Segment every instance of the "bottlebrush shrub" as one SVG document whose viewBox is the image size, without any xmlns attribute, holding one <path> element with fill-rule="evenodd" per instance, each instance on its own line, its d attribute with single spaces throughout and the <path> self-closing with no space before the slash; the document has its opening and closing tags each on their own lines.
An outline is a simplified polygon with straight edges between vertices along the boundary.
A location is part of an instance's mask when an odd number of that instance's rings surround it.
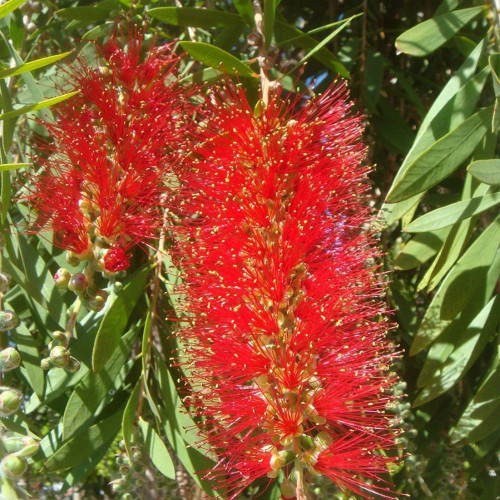
<svg viewBox="0 0 500 500">
<path fill-rule="evenodd" d="M 42 123 L 50 134 L 51 142 L 41 141 L 35 163 L 40 167 L 33 179 L 26 199 L 37 216 L 35 225 L 40 229 L 53 231 L 55 244 L 83 259 L 90 254 L 96 237 L 100 238 L 102 246 L 108 249 L 103 261 L 105 270 L 112 272 L 123 270 L 130 266 L 127 250 L 156 236 L 162 223 L 162 212 L 169 191 L 168 174 L 179 150 L 184 146 L 186 134 L 189 129 L 192 106 L 189 101 L 190 93 L 178 83 L 178 57 L 172 51 L 172 45 L 146 48 L 142 35 L 136 32 L 129 37 L 127 46 L 122 48 L 116 36 L 98 50 L 98 67 L 91 66 L 86 60 L 80 60 L 67 71 L 65 88 L 80 91 L 78 95 L 52 108 L 55 120 Z"/>
<path fill-rule="evenodd" d="M 191 391 L 186 401 L 202 424 L 205 442 L 220 459 L 210 475 L 219 485 L 222 495 L 232 498 L 259 477 L 275 478 L 284 471 L 282 492 L 285 497 L 307 498 L 307 485 L 320 475 L 328 476 L 340 488 L 368 497 L 374 494 L 393 498 L 388 485 L 381 479 L 396 459 L 397 426 L 385 407 L 393 401 L 392 389 L 397 379 L 389 367 L 395 350 L 386 337 L 388 322 L 384 319 L 383 280 L 376 267 L 370 214 L 365 205 L 367 167 L 361 164 L 366 150 L 360 141 L 362 130 L 361 118 L 352 113 L 345 85 L 339 83 L 319 97 L 306 101 L 300 97 L 288 105 L 275 94 L 256 117 L 241 88 L 228 84 L 211 92 L 200 112 L 199 144 L 179 174 L 183 187 L 178 205 L 183 221 L 177 228 L 176 258 L 183 275 L 184 308 L 189 318 L 180 330 Z"/>
</svg>

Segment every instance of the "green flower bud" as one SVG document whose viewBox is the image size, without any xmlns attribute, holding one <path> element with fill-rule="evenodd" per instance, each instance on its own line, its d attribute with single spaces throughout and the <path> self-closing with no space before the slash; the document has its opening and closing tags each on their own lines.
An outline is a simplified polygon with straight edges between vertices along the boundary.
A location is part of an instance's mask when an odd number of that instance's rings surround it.
<svg viewBox="0 0 500 500">
<path fill-rule="evenodd" d="M 115 293 L 119 293 L 123 288 L 123 283 L 119 281 L 115 281 L 112 286 Z"/>
<path fill-rule="evenodd" d="M 5 372 L 12 370 L 20 366 L 21 361 L 21 357 L 18 351 L 12 347 L 8 347 L 0 351 L 0 371 Z"/>
<path fill-rule="evenodd" d="M 66 367 L 68 365 L 70 357 L 69 351 L 65 347 L 61 346 L 55 346 L 50 352 L 50 360 L 55 367 L 62 368 Z"/>
<path fill-rule="evenodd" d="M 43 370 L 47 371 L 54 367 L 54 366 L 52 362 L 49 357 L 42 359 L 40 365 Z"/>
<path fill-rule="evenodd" d="M 128 475 L 130 471 L 130 467 L 129 466 L 124 464 L 120 466 L 119 471 L 122 476 L 124 476 Z"/>
<path fill-rule="evenodd" d="M 93 311 L 97 312 L 102 310 L 105 304 L 108 297 L 108 293 L 106 291 L 102 290 L 98 290 L 96 294 L 88 300 L 88 308 Z"/>
<path fill-rule="evenodd" d="M 4 292 L 8 289 L 10 282 L 10 277 L 8 274 L 4 273 L 0 273 L 0 292 Z"/>
<path fill-rule="evenodd" d="M 53 278 L 56 286 L 57 288 L 64 289 L 67 287 L 71 277 L 71 275 L 70 271 L 65 268 L 59 268 L 57 272 L 55 273 Z"/>
<path fill-rule="evenodd" d="M 82 273 L 75 273 L 70 279 L 68 284 L 68 288 L 72 291 L 78 295 L 82 295 L 86 292 L 88 285 L 88 281 L 86 276 Z"/>
<path fill-rule="evenodd" d="M 6 451 L 20 457 L 31 457 L 37 452 L 39 448 L 39 444 L 36 440 L 31 437 L 27 436 L 23 436 L 21 437 L 12 437 L 4 439 L 3 442 Z"/>
<path fill-rule="evenodd" d="M 6 416 L 14 414 L 19 408 L 22 402 L 23 396 L 21 392 L 13 389 L 9 389 L 0 394 L 0 413 Z"/>
<path fill-rule="evenodd" d="M 9 478 L 14 479 L 21 477 L 24 473 L 26 471 L 27 465 L 23 458 L 16 456 L 11 454 L 6 456 L 1 463 L 1 468 L 4 475 Z"/>
<path fill-rule="evenodd" d="M 18 319 L 17 314 L 13 311 L 7 310 L 5 311 L 0 311 L 0 331 L 5 331 L 13 329 L 18 323 Z"/>
<path fill-rule="evenodd" d="M 67 347 L 69 343 L 69 335 L 65 332 L 59 330 L 52 332 L 52 336 L 55 342 L 59 342 L 57 344 L 62 346 Z"/>
<path fill-rule="evenodd" d="M 281 488 L 281 492 L 283 497 L 286 498 L 295 498 L 296 496 L 296 487 L 293 483 L 286 479 L 282 482 Z"/>
<path fill-rule="evenodd" d="M 80 261 L 75 253 L 71 251 L 67 251 L 66 254 L 66 262 L 73 267 L 75 267 L 79 265 Z"/>
<path fill-rule="evenodd" d="M 308 450 L 313 448 L 314 444 L 313 438 L 310 436 L 304 434 L 302 435 L 301 435 L 299 439 L 301 447 L 304 450 Z"/>
<path fill-rule="evenodd" d="M 75 358 L 71 356 L 70 355 L 69 361 L 66 367 L 65 368 L 66 371 L 70 373 L 74 373 L 78 372 L 81 366 L 80 362 Z"/>
</svg>

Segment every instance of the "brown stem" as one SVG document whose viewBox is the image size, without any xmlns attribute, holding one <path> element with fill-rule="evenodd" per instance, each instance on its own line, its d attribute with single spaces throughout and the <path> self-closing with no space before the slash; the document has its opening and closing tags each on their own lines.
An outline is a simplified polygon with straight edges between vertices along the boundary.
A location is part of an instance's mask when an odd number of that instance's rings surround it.
<svg viewBox="0 0 500 500">
<path fill-rule="evenodd" d="M 270 84 L 267 72 L 267 60 L 266 43 L 264 29 L 264 18 L 260 0 L 253 0 L 254 16 L 256 31 L 261 37 L 262 42 L 259 47 L 259 57 L 258 57 L 260 72 L 260 76 L 262 95 L 262 100 L 265 108 L 267 106 L 269 98 L 269 88 Z"/>
</svg>

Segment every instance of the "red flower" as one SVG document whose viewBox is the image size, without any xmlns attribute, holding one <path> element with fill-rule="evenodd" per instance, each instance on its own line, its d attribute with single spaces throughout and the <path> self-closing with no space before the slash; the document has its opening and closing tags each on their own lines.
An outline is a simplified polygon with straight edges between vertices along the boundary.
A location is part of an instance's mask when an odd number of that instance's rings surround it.
<svg viewBox="0 0 500 500">
<path fill-rule="evenodd" d="M 367 497 L 374 493 L 391 497 L 390 489 L 379 481 L 390 463 L 397 460 L 380 451 L 394 449 L 397 433 L 384 409 L 391 400 L 395 377 L 388 369 L 395 352 L 386 337 L 388 325 L 384 318 L 383 281 L 374 262 L 376 254 L 369 228 L 370 214 L 364 203 L 368 168 L 361 165 L 365 149 L 361 142 L 361 117 L 352 114 L 344 83 L 329 89 L 323 96 L 305 102 L 301 97 L 286 105 L 276 94 L 257 118 L 242 89 L 229 85 L 209 95 L 203 108 L 198 148 L 178 174 L 184 187 L 179 199 L 184 223 L 177 229 L 176 259 L 183 272 L 185 307 L 191 322 L 180 331 L 189 365 L 188 381 L 193 389 L 188 402 L 203 423 L 204 439 L 220 459 L 212 475 L 232 498 L 261 475 L 275 478 L 282 469 L 300 499 L 305 497 L 306 483 L 321 473 L 330 478 L 340 487 Z"/>
<path fill-rule="evenodd" d="M 36 160 L 40 168 L 32 180 L 27 201 L 37 215 L 36 226 L 41 230 L 53 230 L 55 244 L 78 254 L 87 252 L 97 236 L 101 239 L 101 246 L 113 247 L 105 260 L 107 270 L 120 270 L 128 267 L 127 249 L 156 237 L 162 222 L 162 213 L 169 191 L 169 173 L 179 150 L 184 147 L 192 106 L 189 102 L 190 93 L 178 83 L 178 57 L 173 53 L 170 45 L 146 48 L 142 35 L 135 33 L 129 37 L 126 48 L 120 47 L 115 36 L 98 51 L 98 67 L 90 66 L 85 60 L 81 60 L 67 71 L 66 90 L 80 90 L 78 95 L 52 108 L 56 120 L 43 123 L 50 134 L 52 142 L 41 142 Z"/>
</svg>

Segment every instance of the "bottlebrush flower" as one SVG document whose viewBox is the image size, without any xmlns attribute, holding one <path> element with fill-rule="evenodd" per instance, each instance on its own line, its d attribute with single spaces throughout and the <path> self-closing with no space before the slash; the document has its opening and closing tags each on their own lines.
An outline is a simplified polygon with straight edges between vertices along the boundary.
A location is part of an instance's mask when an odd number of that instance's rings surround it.
<svg viewBox="0 0 500 500">
<path fill-rule="evenodd" d="M 268 106 L 256 117 L 241 88 L 229 84 L 206 97 L 199 132 L 199 147 L 186 160 L 185 169 L 178 174 L 184 187 L 178 200 L 183 223 L 177 228 L 176 263 L 182 268 L 184 304 L 190 322 L 180 330 L 188 366 L 187 381 L 192 390 L 186 401 L 202 423 L 204 439 L 220 460 L 210 475 L 231 499 L 258 477 L 276 478 L 282 469 L 286 478 L 283 496 L 306 499 L 307 484 L 320 474 L 330 477 L 338 487 L 368 497 L 373 494 L 394 498 L 381 478 L 391 462 L 398 460 L 389 456 L 399 434 L 384 407 L 394 399 L 391 390 L 397 379 L 388 369 L 395 352 L 386 337 L 388 325 L 384 318 L 383 281 L 374 262 L 377 255 L 369 228 L 370 214 L 364 203 L 368 167 L 360 165 L 366 151 L 360 140 L 362 131 L 361 118 L 353 114 L 344 84 L 336 85 L 321 96 L 306 102 L 300 98 L 289 104 L 272 95 Z"/>
<path fill-rule="evenodd" d="M 129 267 L 128 248 L 157 237 L 169 189 L 168 176 L 177 153 L 184 146 L 192 108 L 189 99 L 191 93 L 178 83 L 178 57 L 172 51 L 171 45 L 146 48 L 142 35 L 136 32 L 130 35 L 126 48 L 121 47 L 115 35 L 98 52 L 98 68 L 81 59 L 66 72 L 66 90 L 80 90 L 78 95 L 52 108 L 55 120 L 43 122 L 52 139 L 50 143 L 41 141 L 35 163 L 41 167 L 32 180 L 26 199 L 37 216 L 36 228 L 53 231 L 55 244 L 84 258 L 89 255 L 96 237 L 101 237 L 101 246 L 109 250 L 101 261 L 101 267 L 110 272 L 123 270 Z"/>
</svg>

